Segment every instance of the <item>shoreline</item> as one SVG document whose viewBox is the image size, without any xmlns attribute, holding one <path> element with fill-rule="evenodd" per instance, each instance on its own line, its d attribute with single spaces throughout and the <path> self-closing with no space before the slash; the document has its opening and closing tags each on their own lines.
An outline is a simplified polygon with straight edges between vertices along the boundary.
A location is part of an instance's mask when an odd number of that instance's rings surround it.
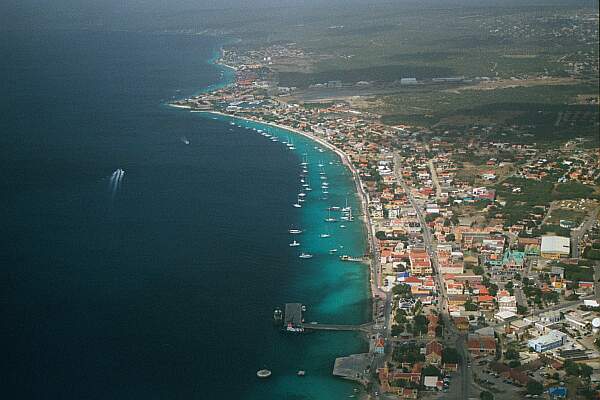
<svg viewBox="0 0 600 400">
<path fill-rule="evenodd" d="M 302 131 L 298 129 L 275 123 L 253 118 L 229 114 L 214 110 L 195 110 L 193 107 L 168 103 L 169 106 L 182 109 L 188 109 L 192 112 L 197 112 L 208 113 L 225 117 L 234 118 L 251 122 L 256 122 L 282 129 L 301 135 L 325 147 L 336 154 L 341 160 L 344 165 L 350 170 L 361 205 L 363 226 L 365 227 L 367 237 L 366 237 L 371 258 L 369 262 L 369 282 L 370 296 L 372 301 L 371 308 L 371 321 L 375 322 L 377 317 L 376 304 L 377 300 L 383 300 L 387 294 L 379 288 L 378 265 L 376 251 L 377 250 L 373 225 L 368 210 L 368 198 L 357 170 L 352 164 L 347 154 L 339 148 L 326 140 L 311 133 Z M 220 55 L 212 58 L 209 62 L 222 68 L 232 70 L 235 74 L 236 68 L 219 61 L 224 53 L 222 45 L 219 50 Z M 223 82 L 221 88 L 223 88 L 234 85 L 235 81 L 230 82 Z M 206 93 L 215 87 L 211 85 L 199 93 Z"/>
<path fill-rule="evenodd" d="M 371 301 L 373 300 L 371 314 L 371 322 L 375 322 L 376 318 L 376 313 L 375 302 L 380 296 L 385 296 L 385 293 L 381 293 L 377 283 L 376 259 L 372 256 L 375 249 L 376 251 L 374 229 L 368 211 L 368 199 L 358 172 L 347 155 L 339 148 L 326 140 L 311 133 L 302 131 L 298 129 L 275 123 L 252 118 L 234 115 L 212 110 L 199 110 L 200 112 L 223 116 L 224 117 L 235 118 L 251 122 L 255 122 L 285 130 L 301 135 L 321 145 L 336 154 L 341 160 L 344 165 L 350 170 L 355 187 L 361 204 L 362 214 L 361 220 L 366 231 L 366 238 L 371 255 L 371 259 L 368 263 L 370 280 L 369 284 Z M 193 110 L 193 107 L 174 105 L 175 107 Z"/>
</svg>

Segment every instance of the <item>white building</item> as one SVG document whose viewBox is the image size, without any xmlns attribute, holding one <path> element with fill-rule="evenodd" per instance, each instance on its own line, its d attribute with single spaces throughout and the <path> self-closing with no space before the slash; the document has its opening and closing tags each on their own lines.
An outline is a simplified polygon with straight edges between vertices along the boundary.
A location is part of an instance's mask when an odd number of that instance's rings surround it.
<svg viewBox="0 0 600 400">
<path fill-rule="evenodd" d="M 543 352 L 562 346 L 565 342 L 566 336 L 564 333 L 554 330 L 549 332 L 550 333 L 528 341 L 528 347 L 539 353 Z"/>
<path fill-rule="evenodd" d="M 541 242 L 541 257 L 549 259 L 557 259 L 563 257 L 568 257 L 570 254 L 570 238 L 566 237 L 556 236 L 543 236 Z"/>
</svg>

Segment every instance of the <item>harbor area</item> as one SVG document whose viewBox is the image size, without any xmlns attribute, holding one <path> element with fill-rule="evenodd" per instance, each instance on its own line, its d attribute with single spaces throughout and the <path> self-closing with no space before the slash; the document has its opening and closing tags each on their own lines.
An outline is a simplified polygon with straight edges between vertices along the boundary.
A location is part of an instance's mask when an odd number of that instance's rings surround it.
<svg viewBox="0 0 600 400">
<path fill-rule="evenodd" d="M 374 355 L 371 353 L 361 353 L 359 354 L 355 354 L 345 357 L 336 358 L 333 370 L 333 375 L 339 377 L 357 382 L 365 386 L 369 383 L 370 370 Z"/>
</svg>

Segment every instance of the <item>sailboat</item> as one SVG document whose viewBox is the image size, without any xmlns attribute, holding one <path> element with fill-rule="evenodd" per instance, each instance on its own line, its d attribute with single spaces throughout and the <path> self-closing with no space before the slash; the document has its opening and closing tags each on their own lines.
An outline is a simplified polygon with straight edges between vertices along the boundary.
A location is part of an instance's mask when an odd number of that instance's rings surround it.
<svg viewBox="0 0 600 400">
<path fill-rule="evenodd" d="M 331 213 L 330 211 L 328 212 L 328 216 L 329 217 L 325 218 L 325 222 L 334 222 L 338 221 L 335 219 L 337 218 L 331 217 Z"/>
<path fill-rule="evenodd" d="M 346 197 L 345 207 L 343 208 L 342 209 L 343 212 L 347 212 L 351 210 L 351 208 L 352 207 L 348 206 L 348 198 Z"/>
<path fill-rule="evenodd" d="M 326 229 L 326 232 L 320 234 L 320 238 L 327 238 L 331 237 L 331 234 L 329 233 L 329 229 Z"/>
<path fill-rule="evenodd" d="M 300 165 L 302 165 L 304 167 L 308 165 L 307 156 L 307 155 L 305 152 L 303 155 L 303 160 Z"/>
<path fill-rule="evenodd" d="M 293 242 L 288 245 L 291 247 L 296 247 L 300 245 L 300 243 L 295 240 Z"/>
<path fill-rule="evenodd" d="M 297 202 L 293 204 L 293 207 L 297 208 L 301 208 L 303 206 L 300 203 L 300 197 L 298 197 L 297 200 Z"/>
</svg>

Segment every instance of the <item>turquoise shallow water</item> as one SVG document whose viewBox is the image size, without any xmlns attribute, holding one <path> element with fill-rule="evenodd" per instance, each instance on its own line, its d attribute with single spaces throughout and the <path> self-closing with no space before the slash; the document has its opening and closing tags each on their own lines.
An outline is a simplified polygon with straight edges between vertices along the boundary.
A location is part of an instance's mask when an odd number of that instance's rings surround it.
<svg viewBox="0 0 600 400">
<path fill-rule="evenodd" d="M 358 219 L 343 230 L 331 225 L 332 239 L 320 239 L 328 204 L 344 205 L 346 194 L 358 210 L 350 175 L 331 152 L 319 153 L 309 139 L 268 127 L 295 141 L 298 151 L 290 151 L 249 130 L 200 113 L 191 113 L 164 105 L 170 99 L 188 96 L 232 78 L 211 63 L 220 45 L 214 38 L 187 35 L 90 31 L 7 32 L 0 41 L 0 76 L 7 77 L 2 104 L 5 112 L 0 120 L 0 189 L 3 199 L 0 248 L 2 323 L 0 333 L 4 339 L 6 372 L 2 387 L 5 397 L 24 399 L 346 399 L 354 385 L 331 376 L 334 357 L 366 349 L 366 344 L 352 333 L 318 333 L 296 336 L 284 335 L 272 325 L 272 308 L 294 301 L 308 304 L 307 320 L 352 323 L 368 319 L 367 266 L 341 263 L 326 250 L 342 244 L 349 255 L 364 253 L 362 227 Z M 307 153 L 315 196 L 319 186 L 316 164 L 322 159 L 331 184 L 328 203 L 311 197 L 301 210 L 292 207 L 299 189 L 298 175 L 303 151 Z M 291 224 L 306 229 L 301 248 L 315 254 L 312 260 L 298 260 L 298 250 L 288 247 Z M 126 172 L 113 196 L 110 178 L 119 167 Z M 274 370 L 272 379 L 259 381 L 254 374 L 265 365 Z M 295 376 L 297 369 L 307 370 L 305 379 Z"/>
<path fill-rule="evenodd" d="M 301 209 L 291 206 L 297 199 L 296 194 L 291 194 L 283 212 L 297 215 L 299 221 L 294 227 L 304 230 L 301 235 L 281 235 L 286 266 L 282 266 L 282 280 L 291 280 L 286 286 L 284 302 L 300 302 L 307 305 L 306 321 L 317 321 L 323 323 L 358 324 L 369 321 L 370 301 L 368 282 L 368 268 L 365 264 L 342 262 L 338 257 L 343 254 L 357 256 L 365 253 L 366 247 L 364 226 L 358 214 L 352 222 L 340 220 L 340 211 L 327 211 L 330 206 L 343 207 L 347 204 L 355 210 L 361 210 L 351 173 L 336 154 L 304 136 L 276 127 L 251 121 L 206 113 L 197 113 L 203 118 L 212 118 L 245 129 L 247 135 L 257 136 L 270 151 L 286 152 L 293 156 L 297 163 L 297 174 L 285 178 L 297 182 L 298 193 L 302 192 L 300 177 L 303 168 L 301 162 L 308 162 L 306 182 L 312 187 L 313 191 L 304 191 L 307 195 Z M 347 398 L 356 385 L 331 377 L 334 358 L 356 352 L 366 351 L 367 345 L 357 334 L 344 332 L 321 332 L 301 335 L 280 334 L 281 345 L 276 345 L 264 354 L 265 365 L 275 371 L 272 378 L 255 386 L 249 395 L 249 399 L 280 398 L 293 398 L 322 399 Z M 258 129 L 278 138 L 279 142 L 273 142 L 259 134 Z M 299 252 L 307 252 L 315 256 L 311 259 L 298 259 Z M 290 242 L 295 239 L 302 244 L 298 247 L 285 247 L 285 241 Z M 307 370 L 307 376 L 298 379 L 295 372 L 300 369 Z M 292 141 L 296 150 L 289 150 L 282 141 Z M 321 182 L 328 182 L 327 194 L 323 193 Z M 338 222 L 324 222 L 329 216 L 337 218 Z M 321 238 L 320 233 L 329 233 L 331 237 Z M 338 249 L 337 254 L 330 254 L 329 249 Z M 327 180 L 321 180 L 321 172 L 325 173 Z"/>
</svg>

